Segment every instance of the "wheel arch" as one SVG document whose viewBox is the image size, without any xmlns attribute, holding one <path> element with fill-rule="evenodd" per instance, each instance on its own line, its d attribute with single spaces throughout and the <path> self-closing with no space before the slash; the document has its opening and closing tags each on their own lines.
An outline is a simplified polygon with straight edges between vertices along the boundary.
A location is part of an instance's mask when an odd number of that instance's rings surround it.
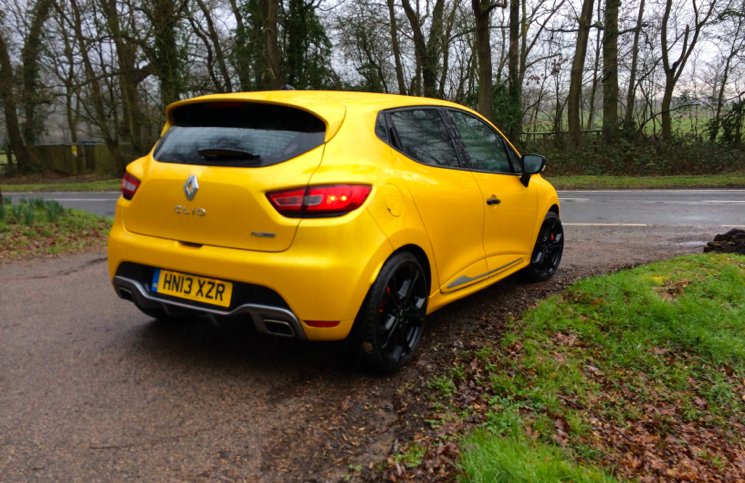
<svg viewBox="0 0 745 483">
<path fill-rule="evenodd" d="M 413 244 L 407 244 L 396 249 L 388 258 L 389 259 L 401 252 L 410 252 L 415 256 L 425 271 L 425 274 L 427 278 L 427 282 L 428 294 L 431 290 L 432 280 L 432 268 L 428 257 L 425 251 L 417 245 Z"/>
</svg>

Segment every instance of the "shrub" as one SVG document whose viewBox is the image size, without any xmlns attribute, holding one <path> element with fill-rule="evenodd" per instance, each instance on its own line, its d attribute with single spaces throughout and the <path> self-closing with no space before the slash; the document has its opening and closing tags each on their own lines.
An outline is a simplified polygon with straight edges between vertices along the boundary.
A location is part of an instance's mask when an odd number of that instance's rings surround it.
<svg viewBox="0 0 745 483">
<path fill-rule="evenodd" d="M 34 209 L 30 206 L 27 206 L 27 207 L 23 209 L 23 223 L 26 225 L 30 226 L 34 222 L 35 218 L 35 213 Z"/>
<path fill-rule="evenodd" d="M 20 205 L 12 205 L 10 211 L 11 217 L 15 223 L 21 222 L 20 221 L 23 207 L 19 204 Z"/>
<path fill-rule="evenodd" d="M 4 205 L 0 203 L 0 222 L 2 222 L 5 220 L 7 213 L 7 209 Z"/>
<path fill-rule="evenodd" d="M 65 211 L 64 207 L 56 200 L 50 200 L 45 202 L 44 207 L 47 217 L 50 222 L 55 222 Z"/>
<path fill-rule="evenodd" d="M 532 137 L 528 135 L 521 152 L 528 153 L 532 152 L 543 154 L 548 160 L 546 171 L 547 176 L 587 175 L 646 176 L 677 175 L 695 175 L 725 173 L 745 171 L 745 151 L 741 149 L 703 142 L 690 137 L 678 137 L 671 143 L 665 143 L 654 138 L 641 138 L 633 140 L 621 139 L 615 144 L 611 146 L 606 145 L 600 136 L 586 136 L 579 150 L 565 148 L 559 139 Z"/>
<path fill-rule="evenodd" d="M 45 209 L 46 204 L 46 200 L 42 198 L 38 197 L 37 198 L 33 198 L 28 201 L 28 205 L 34 208 L 41 210 Z"/>
</svg>

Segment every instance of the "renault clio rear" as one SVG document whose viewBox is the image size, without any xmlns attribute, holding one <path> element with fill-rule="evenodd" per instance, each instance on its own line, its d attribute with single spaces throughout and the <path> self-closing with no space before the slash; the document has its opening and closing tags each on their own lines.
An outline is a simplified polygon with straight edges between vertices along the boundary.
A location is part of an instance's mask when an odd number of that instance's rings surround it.
<svg viewBox="0 0 745 483">
<path fill-rule="evenodd" d="M 150 154 L 128 165 L 109 243 L 109 266 L 115 291 L 150 316 L 160 319 L 196 315 L 244 320 L 266 334 L 314 340 L 338 340 L 350 337 L 363 362 L 379 371 L 395 371 L 411 357 L 422 337 L 426 314 L 522 269 L 534 280 L 544 280 L 556 273 L 564 244 L 556 192 L 539 174 L 546 161 L 538 155 L 521 156 L 489 122 L 462 106 L 436 100 L 377 94 L 329 92 L 278 91 L 206 96 L 169 105 L 162 137 Z"/>
</svg>

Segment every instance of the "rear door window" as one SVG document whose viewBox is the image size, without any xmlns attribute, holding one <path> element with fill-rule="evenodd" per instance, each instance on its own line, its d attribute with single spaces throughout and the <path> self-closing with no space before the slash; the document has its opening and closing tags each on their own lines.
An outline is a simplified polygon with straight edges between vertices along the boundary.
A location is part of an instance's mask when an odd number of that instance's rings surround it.
<svg viewBox="0 0 745 483">
<path fill-rule="evenodd" d="M 215 102 L 183 105 L 175 109 L 172 115 L 174 123 L 160 141 L 154 153 L 155 160 L 160 162 L 186 164 L 249 167 L 269 166 L 289 160 L 324 144 L 326 124 L 313 114 L 292 107 L 267 104 L 235 102 Z"/>
<path fill-rule="evenodd" d="M 446 167 L 460 167 L 457 154 L 451 138 L 438 109 L 411 109 L 394 111 L 389 114 L 398 135 L 403 153 L 414 160 L 428 165 Z"/>
</svg>

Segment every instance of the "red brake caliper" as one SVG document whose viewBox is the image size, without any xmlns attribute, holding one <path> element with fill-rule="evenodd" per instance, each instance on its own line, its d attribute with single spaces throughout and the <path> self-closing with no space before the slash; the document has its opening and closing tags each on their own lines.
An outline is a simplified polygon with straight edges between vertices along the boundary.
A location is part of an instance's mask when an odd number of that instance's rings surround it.
<svg viewBox="0 0 745 483">
<path fill-rule="evenodd" d="M 380 309 L 380 313 L 383 313 L 384 309 L 384 300 L 381 300 Z M 389 294 L 390 292 L 390 288 L 388 287 L 386 287 L 386 290 Z"/>
</svg>

